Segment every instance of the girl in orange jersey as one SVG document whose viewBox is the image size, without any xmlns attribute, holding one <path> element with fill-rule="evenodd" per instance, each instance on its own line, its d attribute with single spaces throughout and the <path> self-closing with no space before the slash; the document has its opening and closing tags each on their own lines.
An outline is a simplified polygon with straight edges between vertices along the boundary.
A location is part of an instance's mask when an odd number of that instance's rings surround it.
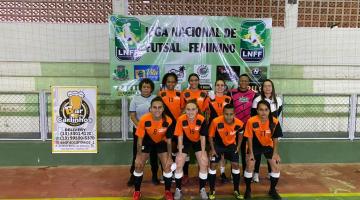
<svg viewBox="0 0 360 200">
<path fill-rule="evenodd" d="M 163 175 L 165 183 L 165 200 L 172 200 L 173 198 L 171 191 L 171 176 L 172 178 L 171 166 L 173 162 L 171 156 L 171 142 L 172 134 L 174 130 L 174 126 L 171 118 L 164 114 L 164 103 L 160 97 L 156 97 L 151 101 L 150 108 L 150 112 L 143 115 L 140 119 L 138 125 L 137 130 L 135 134 L 138 136 L 137 147 L 137 153 L 135 163 L 135 169 L 133 174 L 135 178 L 134 182 L 135 190 L 133 194 L 133 200 L 138 200 L 141 198 L 141 194 L 140 190 L 143 174 L 144 166 L 149 157 L 149 153 L 155 148 L 163 168 Z"/>
<path fill-rule="evenodd" d="M 159 90 L 158 97 L 159 95 L 162 99 L 164 103 L 164 113 L 172 119 L 174 124 L 176 124 L 176 119 L 180 116 L 181 112 L 181 108 L 180 101 L 181 92 L 177 90 L 175 90 L 175 88 L 178 82 L 178 78 L 176 74 L 174 73 L 167 73 L 163 76 L 162 83 L 162 88 L 160 92 Z M 176 148 L 177 144 L 177 138 L 173 136 L 172 141 L 172 157 L 175 162 L 175 158 L 177 150 Z"/>
<path fill-rule="evenodd" d="M 224 80 L 222 79 L 218 79 L 215 83 L 215 93 L 211 92 L 209 92 L 209 98 L 210 100 L 209 105 L 210 115 L 209 120 L 209 124 L 211 124 L 212 120 L 217 117 L 222 115 L 224 106 L 230 103 L 232 98 L 224 94 L 227 87 L 227 86 Z M 228 180 L 225 174 L 225 160 L 223 154 L 221 154 L 220 166 L 221 178 L 221 182 L 224 183 L 228 182 Z"/>
<path fill-rule="evenodd" d="M 214 95 L 213 92 L 209 92 L 209 100 L 210 98 L 209 104 L 210 116 L 209 120 L 209 124 L 211 124 L 211 121 L 215 118 L 222 115 L 223 113 L 223 109 L 225 105 L 230 103 L 231 101 L 231 97 L 226 95 L 225 94 L 225 93 L 227 86 L 224 80 L 222 79 L 217 79 L 215 83 L 215 91 Z"/>
<path fill-rule="evenodd" d="M 176 158 L 176 164 L 177 166 L 175 174 L 176 190 L 173 198 L 177 200 L 182 199 L 181 185 L 182 183 L 183 171 L 183 167 L 185 160 L 191 149 L 195 152 L 195 155 L 198 162 L 199 168 L 199 180 L 200 198 L 203 200 L 208 199 L 205 187 L 207 179 L 207 174 L 208 160 L 207 153 L 205 149 L 206 144 L 207 128 L 206 122 L 204 117 L 198 113 L 199 109 L 196 100 L 191 100 L 186 103 L 185 108 L 185 113 L 179 117 L 177 121 L 174 135 L 178 137 L 178 152 Z"/>
<path fill-rule="evenodd" d="M 199 76 L 195 73 L 191 73 L 188 78 L 189 88 L 184 90 L 181 94 L 181 105 L 182 111 L 189 100 L 195 100 L 199 108 L 199 113 L 203 115 L 208 108 L 209 104 L 209 99 L 206 91 L 201 90 L 199 87 Z M 190 157 L 187 157 L 185 162 L 183 171 L 184 173 L 183 184 L 187 183 L 189 179 L 188 176 L 188 172 L 190 160 Z"/>
<path fill-rule="evenodd" d="M 169 116 L 175 122 L 180 115 L 181 113 L 181 99 L 180 101 L 181 92 L 177 90 L 175 90 L 175 88 L 178 82 L 178 78 L 176 74 L 174 73 L 166 73 L 163 78 L 162 81 L 162 90 L 157 95 L 161 97 L 165 104 L 164 107 L 165 111 L 164 109 L 165 114 Z"/>
<path fill-rule="evenodd" d="M 246 186 L 246 190 L 244 196 L 245 199 L 251 199 L 251 182 L 255 165 L 255 160 L 254 158 L 258 155 L 264 154 L 269 163 L 271 167 L 270 180 L 270 187 L 269 194 L 271 198 L 276 200 L 281 199 L 280 195 L 277 193 L 276 188 L 280 175 L 280 167 L 279 169 L 280 157 L 278 151 L 278 138 L 283 136 L 281 127 L 277 118 L 272 115 L 271 110 L 270 104 L 265 100 L 260 100 L 257 105 L 257 115 L 251 118 L 247 121 L 246 126 L 244 133 L 244 136 L 248 138 L 248 151 L 246 163 L 247 165 L 244 174 Z"/>
<path fill-rule="evenodd" d="M 186 102 L 192 99 L 195 99 L 197 104 L 198 104 L 200 111 L 198 112 L 202 114 L 208 109 L 209 99 L 206 91 L 201 90 L 199 87 L 199 76 L 195 73 L 193 73 L 189 75 L 188 80 L 190 86 L 189 88 L 184 90 L 181 94 L 181 108 L 184 109 Z"/>
</svg>

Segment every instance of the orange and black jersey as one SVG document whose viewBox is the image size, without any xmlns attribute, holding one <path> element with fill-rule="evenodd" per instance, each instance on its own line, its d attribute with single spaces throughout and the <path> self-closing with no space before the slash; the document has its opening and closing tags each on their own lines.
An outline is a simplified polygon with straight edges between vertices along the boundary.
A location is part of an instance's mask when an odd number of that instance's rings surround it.
<svg viewBox="0 0 360 200">
<path fill-rule="evenodd" d="M 158 96 L 160 96 L 165 104 L 164 110 L 165 114 L 169 116 L 174 122 L 174 123 L 181 114 L 181 92 L 176 90 L 171 91 L 169 90 L 162 90 L 161 92 L 160 90 Z"/>
<path fill-rule="evenodd" d="M 184 109 L 186 102 L 192 99 L 196 99 L 196 100 L 201 112 L 205 112 L 208 107 L 209 102 L 209 98 L 206 91 L 203 91 L 199 89 L 194 91 L 193 91 L 189 89 L 185 89 L 181 94 L 181 109 Z"/>
<path fill-rule="evenodd" d="M 185 137 L 192 142 L 196 142 L 200 141 L 200 136 L 207 136 L 207 128 L 206 124 L 205 119 L 202 115 L 198 114 L 196 116 L 194 121 L 192 122 L 189 121 L 187 116 L 188 115 L 184 114 L 179 117 L 177 121 L 174 135 L 179 136 L 184 135 L 184 139 Z"/>
<path fill-rule="evenodd" d="M 215 118 L 222 115 L 223 113 L 223 109 L 225 105 L 230 103 L 232 98 L 226 95 L 222 95 L 224 96 L 215 96 L 215 99 L 209 101 L 210 115 L 209 122 L 210 122 Z"/>
<path fill-rule="evenodd" d="M 273 117 L 273 122 L 274 126 L 273 130 L 270 130 L 269 124 L 269 120 L 268 120 L 264 123 L 261 122 L 260 118 L 257 114 L 256 116 L 252 117 L 247 121 L 246 126 L 244 133 L 244 136 L 250 139 L 252 138 L 253 144 L 253 149 L 258 149 L 264 147 L 273 147 L 273 138 L 277 138 L 283 136 L 281 127 L 277 118 Z"/>
<path fill-rule="evenodd" d="M 147 113 L 141 117 L 138 124 L 136 134 L 138 137 L 146 139 L 149 137 L 153 143 L 158 143 L 167 139 L 171 139 L 174 128 L 173 129 L 174 126 L 170 117 L 166 116 L 165 119 L 159 120 L 160 121 L 155 121 L 151 113 Z"/>
<path fill-rule="evenodd" d="M 228 146 L 233 144 L 237 145 L 237 137 L 243 129 L 244 125 L 242 121 L 236 118 L 234 118 L 234 123 L 232 124 L 226 124 L 224 116 L 220 116 L 216 118 L 212 121 L 212 122 L 209 129 L 209 137 L 215 138 L 214 141 L 216 145 L 221 147 Z"/>
</svg>

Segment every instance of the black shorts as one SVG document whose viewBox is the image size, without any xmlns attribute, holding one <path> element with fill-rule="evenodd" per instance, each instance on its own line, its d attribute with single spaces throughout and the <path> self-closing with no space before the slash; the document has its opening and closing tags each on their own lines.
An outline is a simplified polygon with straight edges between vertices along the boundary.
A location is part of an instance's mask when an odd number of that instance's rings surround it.
<svg viewBox="0 0 360 200">
<path fill-rule="evenodd" d="M 164 141 L 158 142 L 160 143 L 146 142 L 144 140 L 142 147 L 142 152 L 145 153 L 149 153 L 153 150 L 155 149 L 157 154 L 167 152 L 167 143 Z"/>
<path fill-rule="evenodd" d="M 261 154 L 259 155 L 264 154 L 265 158 L 268 159 L 272 159 L 273 153 L 273 148 L 269 146 L 265 147 L 262 147 L 257 149 L 253 149 L 254 155 L 255 156 Z"/>
<path fill-rule="evenodd" d="M 193 152 L 196 152 L 201 151 L 201 143 L 200 141 L 196 142 L 186 141 L 185 143 L 184 141 L 182 152 L 186 154 L 189 154 L 191 151 L 192 148 Z"/>
<path fill-rule="evenodd" d="M 239 154 L 234 152 L 236 152 L 236 145 L 222 146 L 216 146 L 215 144 L 215 150 L 218 156 L 210 157 L 210 162 L 213 163 L 218 163 L 221 159 L 221 155 L 225 155 L 224 156 L 225 159 L 230 161 L 231 162 L 239 163 Z"/>
</svg>

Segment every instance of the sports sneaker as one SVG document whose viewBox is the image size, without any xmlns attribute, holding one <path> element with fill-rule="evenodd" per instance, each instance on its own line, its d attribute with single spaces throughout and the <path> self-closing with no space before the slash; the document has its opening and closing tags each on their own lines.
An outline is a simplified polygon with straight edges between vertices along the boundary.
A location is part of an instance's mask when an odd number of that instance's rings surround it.
<svg viewBox="0 0 360 200">
<path fill-rule="evenodd" d="M 223 184 L 229 182 L 229 180 L 226 176 L 225 173 L 222 173 L 220 177 L 221 177 L 221 181 Z"/>
<path fill-rule="evenodd" d="M 270 190 L 268 194 L 269 194 L 272 199 L 277 200 L 281 200 L 282 198 L 281 197 L 276 190 Z"/>
<path fill-rule="evenodd" d="M 140 200 L 141 198 L 141 192 L 139 191 L 134 191 L 133 196 L 133 200 Z"/>
<path fill-rule="evenodd" d="M 208 200 L 208 196 L 205 189 L 206 188 L 202 188 L 200 191 L 200 196 L 201 200 Z"/>
<path fill-rule="evenodd" d="M 259 173 L 254 173 L 252 180 L 252 182 L 259 183 Z"/>
<path fill-rule="evenodd" d="M 246 200 L 250 200 L 251 198 L 251 191 L 250 190 L 246 190 L 244 194 L 244 199 Z"/>
<path fill-rule="evenodd" d="M 239 200 L 242 199 L 244 198 L 240 195 L 239 191 L 234 191 L 233 194 L 236 200 L 237 199 Z"/>
<path fill-rule="evenodd" d="M 215 195 L 215 191 L 210 192 L 212 191 L 210 191 L 209 194 L 209 199 L 212 200 L 216 199 Z"/>
<path fill-rule="evenodd" d="M 183 197 L 183 195 L 180 189 L 178 188 L 176 188 L 174 195 L 174 199 L 177 200 L 181 200 Z"/>
<path fill-rule="evenodd" d="M 165 191 L 165 195 L 164 199 L 167 200 L 174 200 L 172 193 L 168 190 Z"/>
</svg>

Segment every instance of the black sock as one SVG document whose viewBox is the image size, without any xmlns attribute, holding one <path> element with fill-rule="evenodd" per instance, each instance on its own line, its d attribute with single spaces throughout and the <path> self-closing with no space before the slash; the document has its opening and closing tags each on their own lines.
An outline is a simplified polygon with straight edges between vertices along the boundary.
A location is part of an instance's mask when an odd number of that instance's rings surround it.
<svg viewBox="0 0 360 200">
<path fill-rule="evenodd" d="M 141 183 L 142 183 L 143 175 L 139 176 L 133 176 L 135 177 L 134 181 L 135 191 L 140 191 Z"/>
<path fill-rule="evenodd" d="M 270 186 L 270 190 L 273 191 L 274 191 L 278 182 L 279 178 L 275 178 L 271 176 L 270 177 L 270 182 L 271 182 Z"/>
<path fill-rule="evenodd" d="M 233 181 L 234 191 L 238 191 L 239 193 L 239 186 L 240 178 L 240 174 L 236 174 L 232 173 Z"/>
<path fill-rule="evenodd" d="M 208 177 L 210 189 L 211 192 L 215 191 L 216 176 L 216 174 L 208 174 Z"/>
<path fill-rule="evenodd" d="M 180 189 L 181 191 L 182 182 L 182 178 L 179 179 L 175 178 L 176 188 Z"/>
<path fill-rule="evenodd" d="M 199 178 L 199 186 L 200 190 L 203 188 L 205 188 L 207 179 L 203 179 Z"/>
<path fill-rule="evenodd" d="M 170 190 L 171 188 L 171 186 L 172 178 L 170 177 L 171 178 L 163 177 L 164 178 L 165 186 L 165 190 Z"/>
<path fill-rule="evenodd" d="M 251 184 L 252 178 L 245 178 L 246 190 L 247 191 L 251 191 Z"/>
<path fill-rule="evenodd" d="M 183 167 L 183 172 L 185 176 L 188 176 L 189 172 L 188 174 L 189 170 L 189 165 L 190 161 L 186 161 Z"/>
</svg>

